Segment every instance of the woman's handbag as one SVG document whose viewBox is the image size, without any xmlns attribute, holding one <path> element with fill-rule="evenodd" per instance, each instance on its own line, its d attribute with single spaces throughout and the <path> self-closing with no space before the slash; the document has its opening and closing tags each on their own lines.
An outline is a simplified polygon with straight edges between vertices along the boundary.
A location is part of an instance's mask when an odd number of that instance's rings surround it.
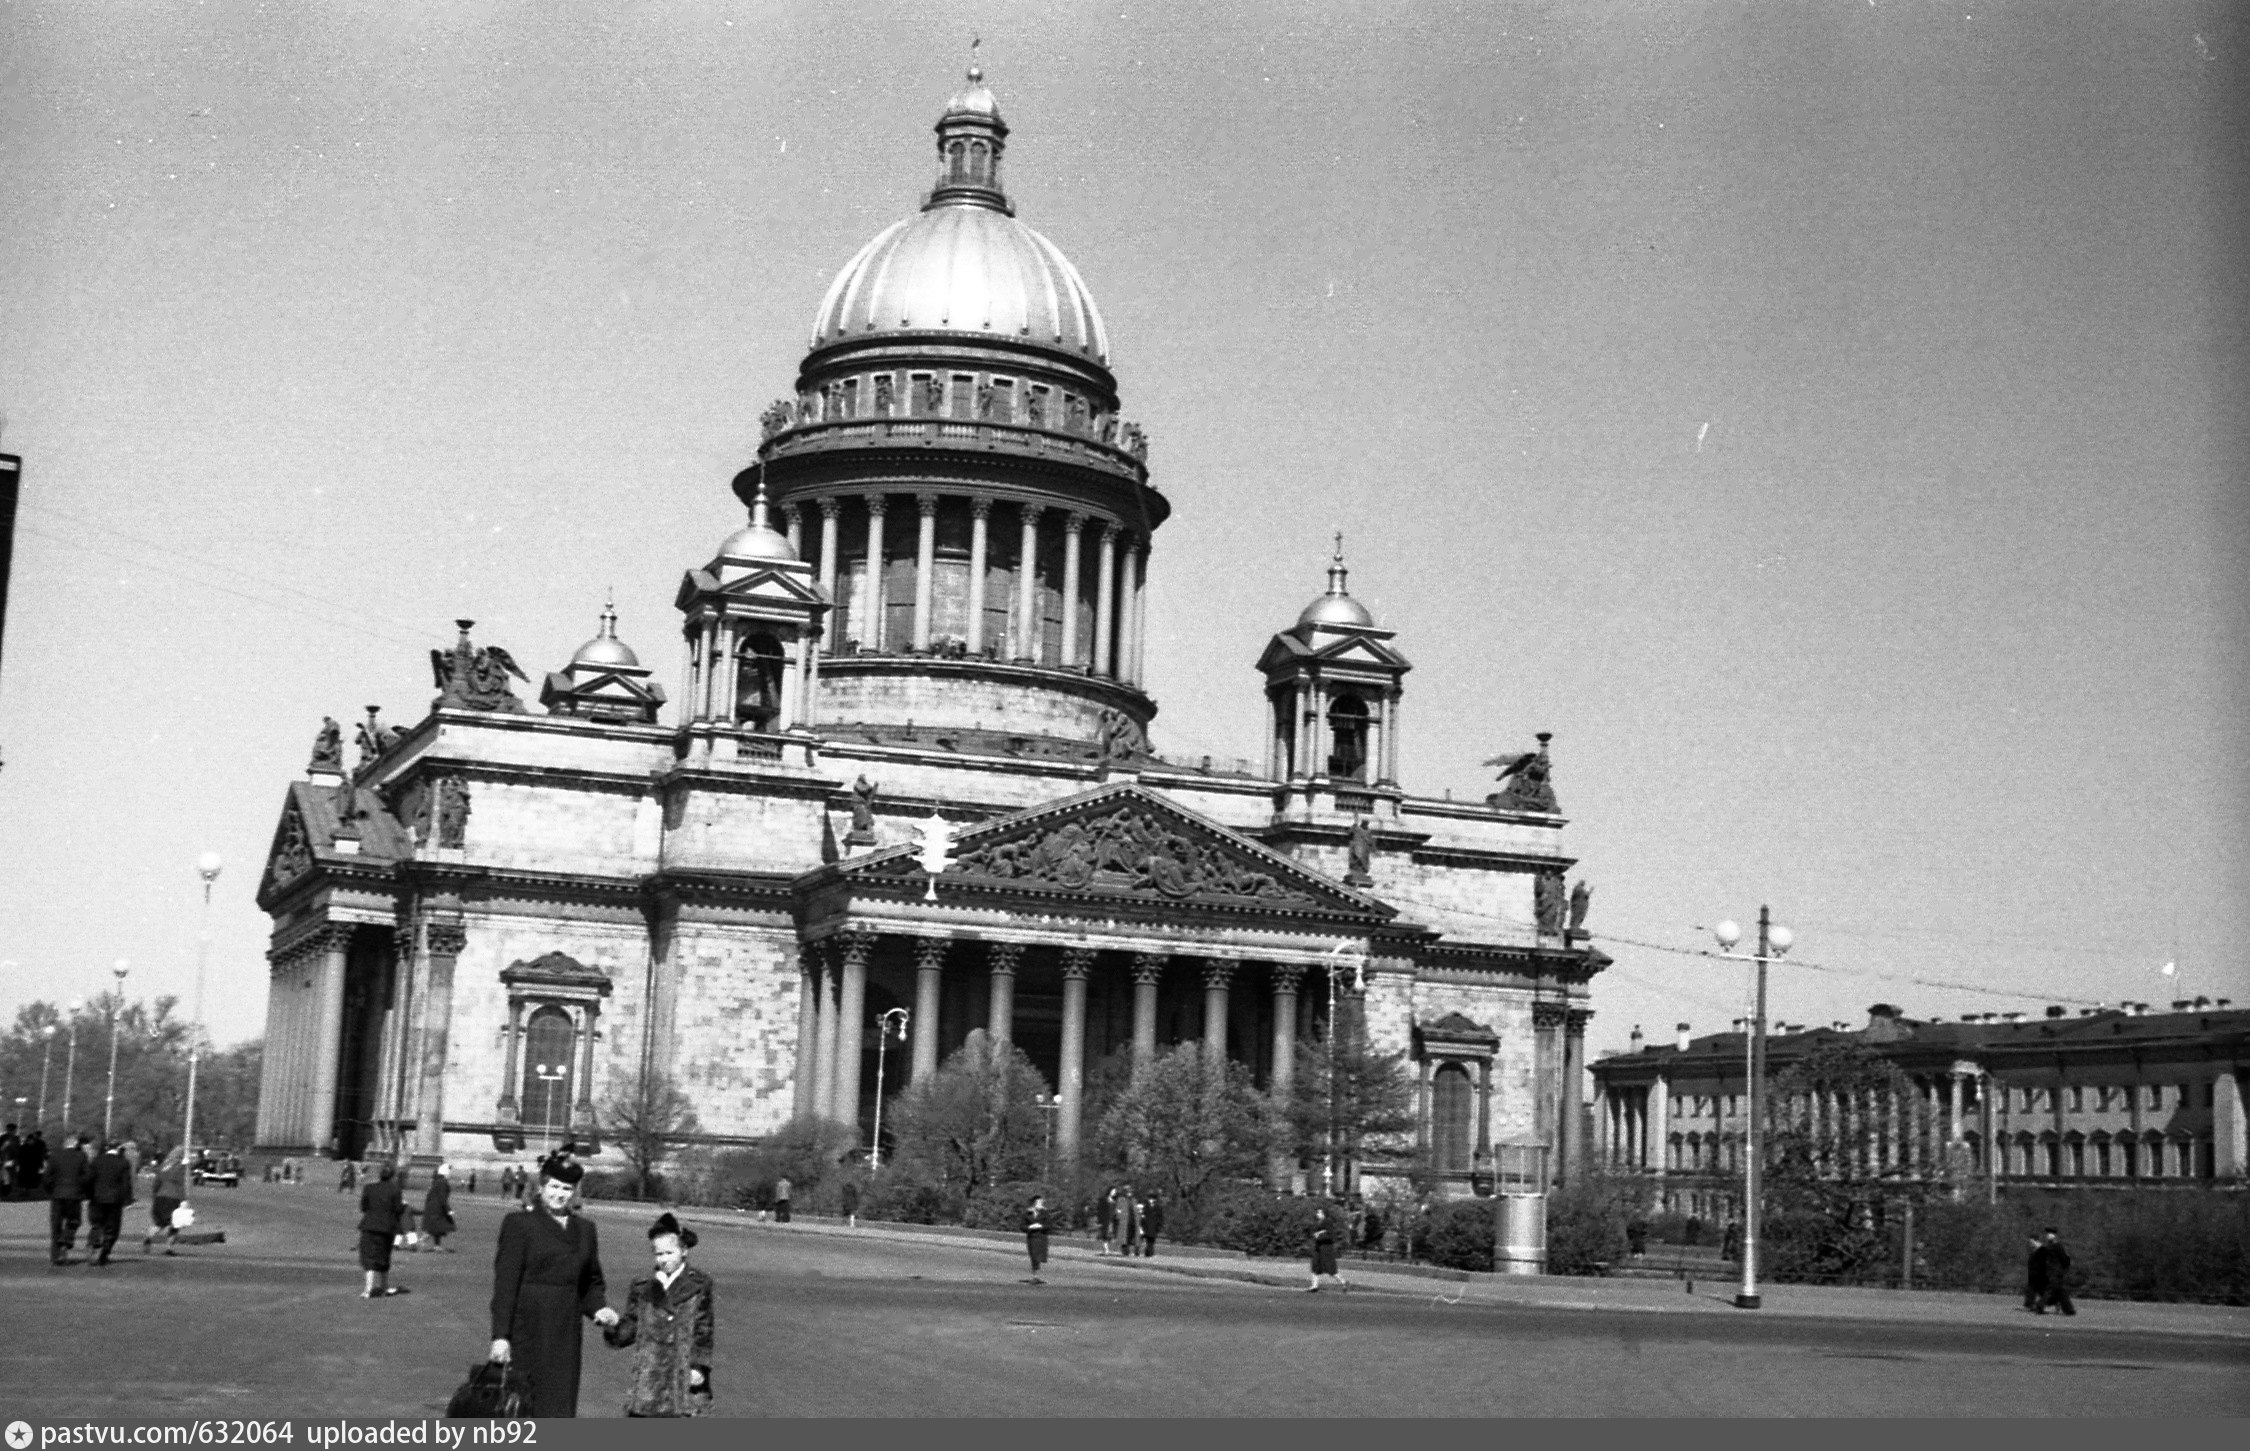
<svg viewBox="0 0 2250 1451">
<path fill-rule="evenodd" d="M 472 1366 L 467 1381 L 453 1393 L 446 1411 L 447 1418 L 508 1419 L 526 1417 L 531 1399 L 531 1388 L 528 1377 L 511 1364 L 487 1361 Z"/>
</svg>

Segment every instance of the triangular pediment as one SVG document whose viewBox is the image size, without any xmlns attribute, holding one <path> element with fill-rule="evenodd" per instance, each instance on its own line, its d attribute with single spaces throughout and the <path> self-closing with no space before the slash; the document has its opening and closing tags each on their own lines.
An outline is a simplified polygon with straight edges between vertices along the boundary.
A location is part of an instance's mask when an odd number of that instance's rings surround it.
<svg viewBox="0 0 2250 1451">
<path fill-rule="evenodd" d="M 687 570 L 676 594 L 675 607 L 684 609 L 701 598 L 716 596 L 738 603 L 826 608 L 830 602 L 816 579 L 797 566 L 754 565 L 729 578 L 722 578 L 703 568 Z"/>
<path fill-rule="evenodd" d="M 317 861 L 314 854 L 315 841 L 294 788 L 286 799 L 269 851 L 263 880 L 267 891 L 285 888 L 311 870 Z"/>
<path fill-rule="evenodd" d="M 1335 913 L 1387 920 L 1395 910 L 1136 783 L 1117 783 L 1037 808 L 990 820 L 958 832 L 952 862 L 938 879 L 1103 898 Z M 911 846 L 886 849 L 844 864 L 845 875 L 921 877 L 922 870 Z"/>
</svg>

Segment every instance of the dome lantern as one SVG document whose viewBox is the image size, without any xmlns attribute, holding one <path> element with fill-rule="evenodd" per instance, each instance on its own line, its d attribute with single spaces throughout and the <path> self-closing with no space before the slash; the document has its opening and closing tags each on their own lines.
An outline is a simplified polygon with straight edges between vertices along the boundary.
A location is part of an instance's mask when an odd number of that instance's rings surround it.
<svg viewBox="0 0 2250 1451">
<path fill-rule="evenodd" d="M 1413 667 L 1392 643 L 1395 633 L 1378 627 L 1371 611 L 1349 594 L 1340 531 L 1328 569 L 1328 589 L 1305 608 L 1294 626 L 1272 637 L 1257 665 L 1265 680 L 1272 727 L 1268 743 L 1268 775 L 1285 783 L 1288 795 L 1314 814 L 1362 811 L 1379 795 L 1397 795 L 1397 724 L 1403 677 Z"/>
<path fill-rule="evenodd" d="M 951 206 L 985 207 L 1013 216 L 1014 210 L 1000 183 L 1000 163 L 1008 130 L 981 69 L 973 64 L 966 73 L 966 85 L 951 97 L 935 126 L 939 167 L 936 183 L 923 209 Z"/>
</svg>

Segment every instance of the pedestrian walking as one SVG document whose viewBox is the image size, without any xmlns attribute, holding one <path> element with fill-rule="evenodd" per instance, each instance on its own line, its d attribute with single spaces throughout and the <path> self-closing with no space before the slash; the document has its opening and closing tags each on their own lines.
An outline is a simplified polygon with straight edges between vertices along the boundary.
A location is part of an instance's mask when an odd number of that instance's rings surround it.
<svg viewBox="0 0 2250 1451">
<path fill-rule="evenodd" d="M 379 1177 L 361 1189 L 358 1258 L 364 1277 L 362 1299 L 380 1299 L 396 1292 L 387 1284 L 394 1245 L 403 1228 L 406 1215 L 402 1186 L 397 1179 L 395 1165 L 387 1161 L 380 1165 Z"/>
<path fill-rule="evenodd" d="M 17 1155 L 21 1140 L 16 1122 L 8 1122 L 0 1132 L 0 1198 L 15 1198 L 19 1186 L 17 1162 Z"/>
<path fill-rule="evenodd" d="M 715 1336 L 714 1286 L 708 1277 L 687 1263 L 686 1252 L 698 1242 L 694 1231 L 679 1225 L 673 1213 L 662 1213 L 648 1231 L 653 1265 L 652 1273 L 631 1282 L 624 1310 L 615 1323 L 605 1328 L 604 1337 L 610 1346 L 636 1350 L 631 1388 L 623 1407 L 628 1417 L 693 1417 L 708 1411 L 712 1398 L 711 1369 Z"/>
<path fill-rule="evenodd" d="M 620 1321 L 619 1313 L 607 1304 L 594 1223 L 570 1210 L 583 1169 L 575 1164 L 550 1162 L 540 1176 L 537 1208 L 508 1215 L 502 1222 L 494 1268 L 491 1361 L 515 1365 L 530 1382 L 526 1415 L 537 1416 L 576 1416 L 582 1357 L 581 1318 L 591 1318 L 605 1330 Z"/>
<path fill-rule="evenodd" d="M 2023 1309 L 2033 1313 L 2042 1313 L 2046 1300 L 2047 1259 L 2043 1252 L 2044 1245 L 2040 1235 L 2034 1234 L 2028 1238 L 2025 1287 L 2023 1297 Z"/>
<path fill-rule="evenodd" d="M 785 1175 L 777 1180 L 774 1189 L 775 1222 L 786 1223 L 791 1221 L 792 1184 Z"/>
<path fill-rule="evenodd" d="M 144 1255 L 150 1252 L 157 1237 L 163 1236 L 166 1242 L 165 1255 L 175 1255 L 178 1231 L 173 1218 L 187 1198 L 185 1150 L 183 1146 L 175 1146 L 160 1163 L 152 1189 L 151 1211 L 152 1227 L 143 1244 Z"/>
<path fill-rule="evenodd" d="M 449 1164 L 439 1163 L 433 1173 L 431 1183 L 426 1193 L 422 1214 L 421 1231 L 427 1238 L 433 1251 L 451 1253 L 443 1244 L 444 1237 L 455 1232 L 456 1224 L 450 1210 L 451 1178 Z"/>
<path fill-rule="evenodd" d="M 1307 1293 L 1320 1291 L 1322 1277 L 1334 1278 L 1340 1290 L 1348 1292 L 1349 1284 L 1340 1273 L 1333 1206 L 1323 1204 L 1314 1210 L 1310 1264 L 1310 1282 L 1306 1288 Z"/>
<path fill-rule="evenodd" d="M 120 1143 L 108 1143 L 93 1161 L 88 1198 L 89 1236 L 89 1265 L 106 1266 L 121 1232 L 124 1209 L 135 1201 L 132 1169 Z"/>
<path fill-rule="evenodd" d="M 336 1193 L 345 1194 L 358 1186 L 358 1166 L 355 1161 L 345 1160 L 341 1166 Z"/>
<path fill-rule="evenodd" d="M 1644 1259 L 1650 1228 L 1644 1219 L 1636 1216 L 1626 1225 L 1626 1234 L 1631 1258 L 1638 1260 Z"/>
<path fill-rule="evenodd" d="M 68 1265 L 81 1221 L 83 1203 L 91 1189 L 91 1161 L 85 1150 L 87 1135 L 66 1135 L 64 1146 L 51 1157 L 47 1177 L 50 1208 L 50 1259 L 54 1265 Z"/>
<path fill-rule="evenodd" d="M 1035 1194 L 1024 1213 L 1023 1222 L 1027 1250 L 1031 1265 L 1031 1277 L 1026 1283 L 1040 1285 L 1045 1283 L 1039 1274 L 1048 1256 L 1049 1246 L 1049 1222 L 1043 1194 Z"/>
<path fill-rule="evenodd" d="M 1140 1212 L 1143 1257 L 1154 1257 L 1156 1244 L 1164 1224 L 1164 1207 L 1160 1195 L 1152 1192 Z"/>
<path fill-rule="evenodd" d="M 24 1138 L 17 1150 L 17 1183 L 21 1193 L 35 1196 L 41 1192 L 44 1181 L 48 1150 L 42 1130 L 34 1128 Z"/>
<path fill-rule="evenodd" d="M 2056 1307 L 2064 1316 L 2074 1316 L 2076 1312 L 2068 1287 L 2068 1275 L 2071 1265 L 2071 1257 L 2060 1241 L 2058 1231 L 2050 1226 L 2044 1230 L 2043 1239 L 2033 1258 L 2043 1262 L 2044 1295 L 2037 1313 L 2044 1314 L 2049 1306 Z"/>
<path fill-rule="evenodd" d="M 1100 1244 L 1099 1255 L 1106 1256 L 1112 1254 L 1118 1216 L 1118 1186 L 1112 1185 L 1107 1188 L 1097 1201 L 1096 1210 L 1097 1227 Z"/>
<path fill-rule="evenodd" d="M 861 1200 L 861 1190 L 856 1182 L 847 1181 L 842 1187 L 840 1197 L 842 1211 L 850 1227 L 856 1228 L 857 1211 Z"/>
<path fill-rule="evenodd" d="M 1132 1185 L 1121 1185 L 1119 1205 L 1121 1235 L 1125 1257 L 1136 1257 L 1139 1251 L 1141 1205 L 1135 1197 Z"/>
<path fill-rule="evenodd" d="M 1736 1261 L 1740 1258 L 1742 1239 L 1742 1225 L 1739 1220 L 1730 1218 L 1724 1229 L 1722 1244 L 1722 1258 L 1730 1262 Z"/>
<path fill-rule="evenodd" d="M 473 1166 L 468 1179 L 466 1192 L 472 1197 L 477 1193 L 478 1170 Z"/>
</svg>

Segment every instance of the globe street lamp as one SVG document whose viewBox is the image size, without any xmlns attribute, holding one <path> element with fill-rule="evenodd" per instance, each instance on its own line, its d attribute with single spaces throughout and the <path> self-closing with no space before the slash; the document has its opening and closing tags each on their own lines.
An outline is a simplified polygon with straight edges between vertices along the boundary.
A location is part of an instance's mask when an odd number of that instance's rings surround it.
<svg viewBox="0 0 2250 1451">
<path fill-rule="evenodd" d="M 559 1063 L 552 1066 L 541 1064 L 534 1064 L 535 1075 L 545 1086 L 543 1091 L 544 1103 L 543 1115 L 550 1155 L 553 1150 L 554 1126 L 554 1087 L 568 1077 L 568 1064 Z"/>
<path fill-rule="evenodd" d="M 210 940 L 210 915 L 213 886 L 222 869 L 222 860 L 216 852 L 206 852 L 198 859 L 197 870 L 202 880 L 203 898 L 201 925 L 198 941 L 194 1011 L 190 1026 L 189 1073 L 182 1143 L 188 1186 L 192 1188 L 195 1170 L 195 1113 L 202 1028 L 204 986 Z"/>
<path fill-rule="evenodd" d="M 1339 942 L 1329 950 L 1326 971 L 1328 989 L 1326 1059 L 1328 1120 L 1323 1168 L 1322 1194 L 1326 1198 L 1333 1198 L 1338 1164 L 1336 1141 L 1338 1098 L 1338 1023 L 1336 1013 L 1337 978 L 1342 969 L 1341 957 L 1348 948 L 1348 944 Z M 1351 962 L 1354 992 L 1364 991 L 1363 961 L 1355 957 Z"/>
<path fill-rule="evenodd" d="M 84 1008 L 83 999 L 72 998 L 67 1005 L 69 1016 L 69 1033 L 65 1090 L 63 1102 L 63 1131 L 67 1140 L 72 1130 L 71 1108 L 73 1093 L 78 1022 Z"/>
<path fill-rule="evenodd" d="M 1736 1308 L 1757 1309 L 1762 1305 L 1757 1283 L 1757 1243 L 1761 1214 L 1760 1185 L 1763 1154 L 1763 1087 L 1765 1078 L 1767 970 L 1769 961 L 1786 953 L 1795 940 L 1789 928 L 1771 923 L 1769 909 L 1762 904 L 1759 916 L 1757 949 L 1752 959 L 1756 965 L 1756 989 L 1749 1082 L 1742 1252 L 1742 1285 L 1734 1301 Z M 1730 919 L 1721 921 L 1712 931 L 1722 950 L 1720 956 L 1744 960 L 1732 950 L 1742 937 L 1741 926 Z"/>
<path fill-rule="evenodd" d="M 111 1043 L 107 1090 L 105 1095 L 104 1146 L 113 1141 L 114 1090 L 118 1050 L 118 1038 L 117 1021 L 122 1004 L 123 983 L 129 971 L 128 960 L 120 958 L 116 962 L 111 970 L 118 984 L 110 1006 L 110 1029 Z"/>
<path fill-rule="evenodd" d="M 878 1015 L 878 1067 L 870 1155 L 871 1172 L 880 1171 L 880 1139 L 886 1047 L 893 1030 L 902 1043 L 906 1041 L 910 1016 L 909 1009 L 894 1007 Z"/>
<path fill-rule="evenodd" d="M 43 1045 L 41 1083 L 39 1101 L 39 1124 L 44 1129 L 48 1097 L 48 1086 L 53 1042 L 57 1029 L 56 1024 L 49 1022 L 42 1027 L 41 1034 Z"/>
</svg>

